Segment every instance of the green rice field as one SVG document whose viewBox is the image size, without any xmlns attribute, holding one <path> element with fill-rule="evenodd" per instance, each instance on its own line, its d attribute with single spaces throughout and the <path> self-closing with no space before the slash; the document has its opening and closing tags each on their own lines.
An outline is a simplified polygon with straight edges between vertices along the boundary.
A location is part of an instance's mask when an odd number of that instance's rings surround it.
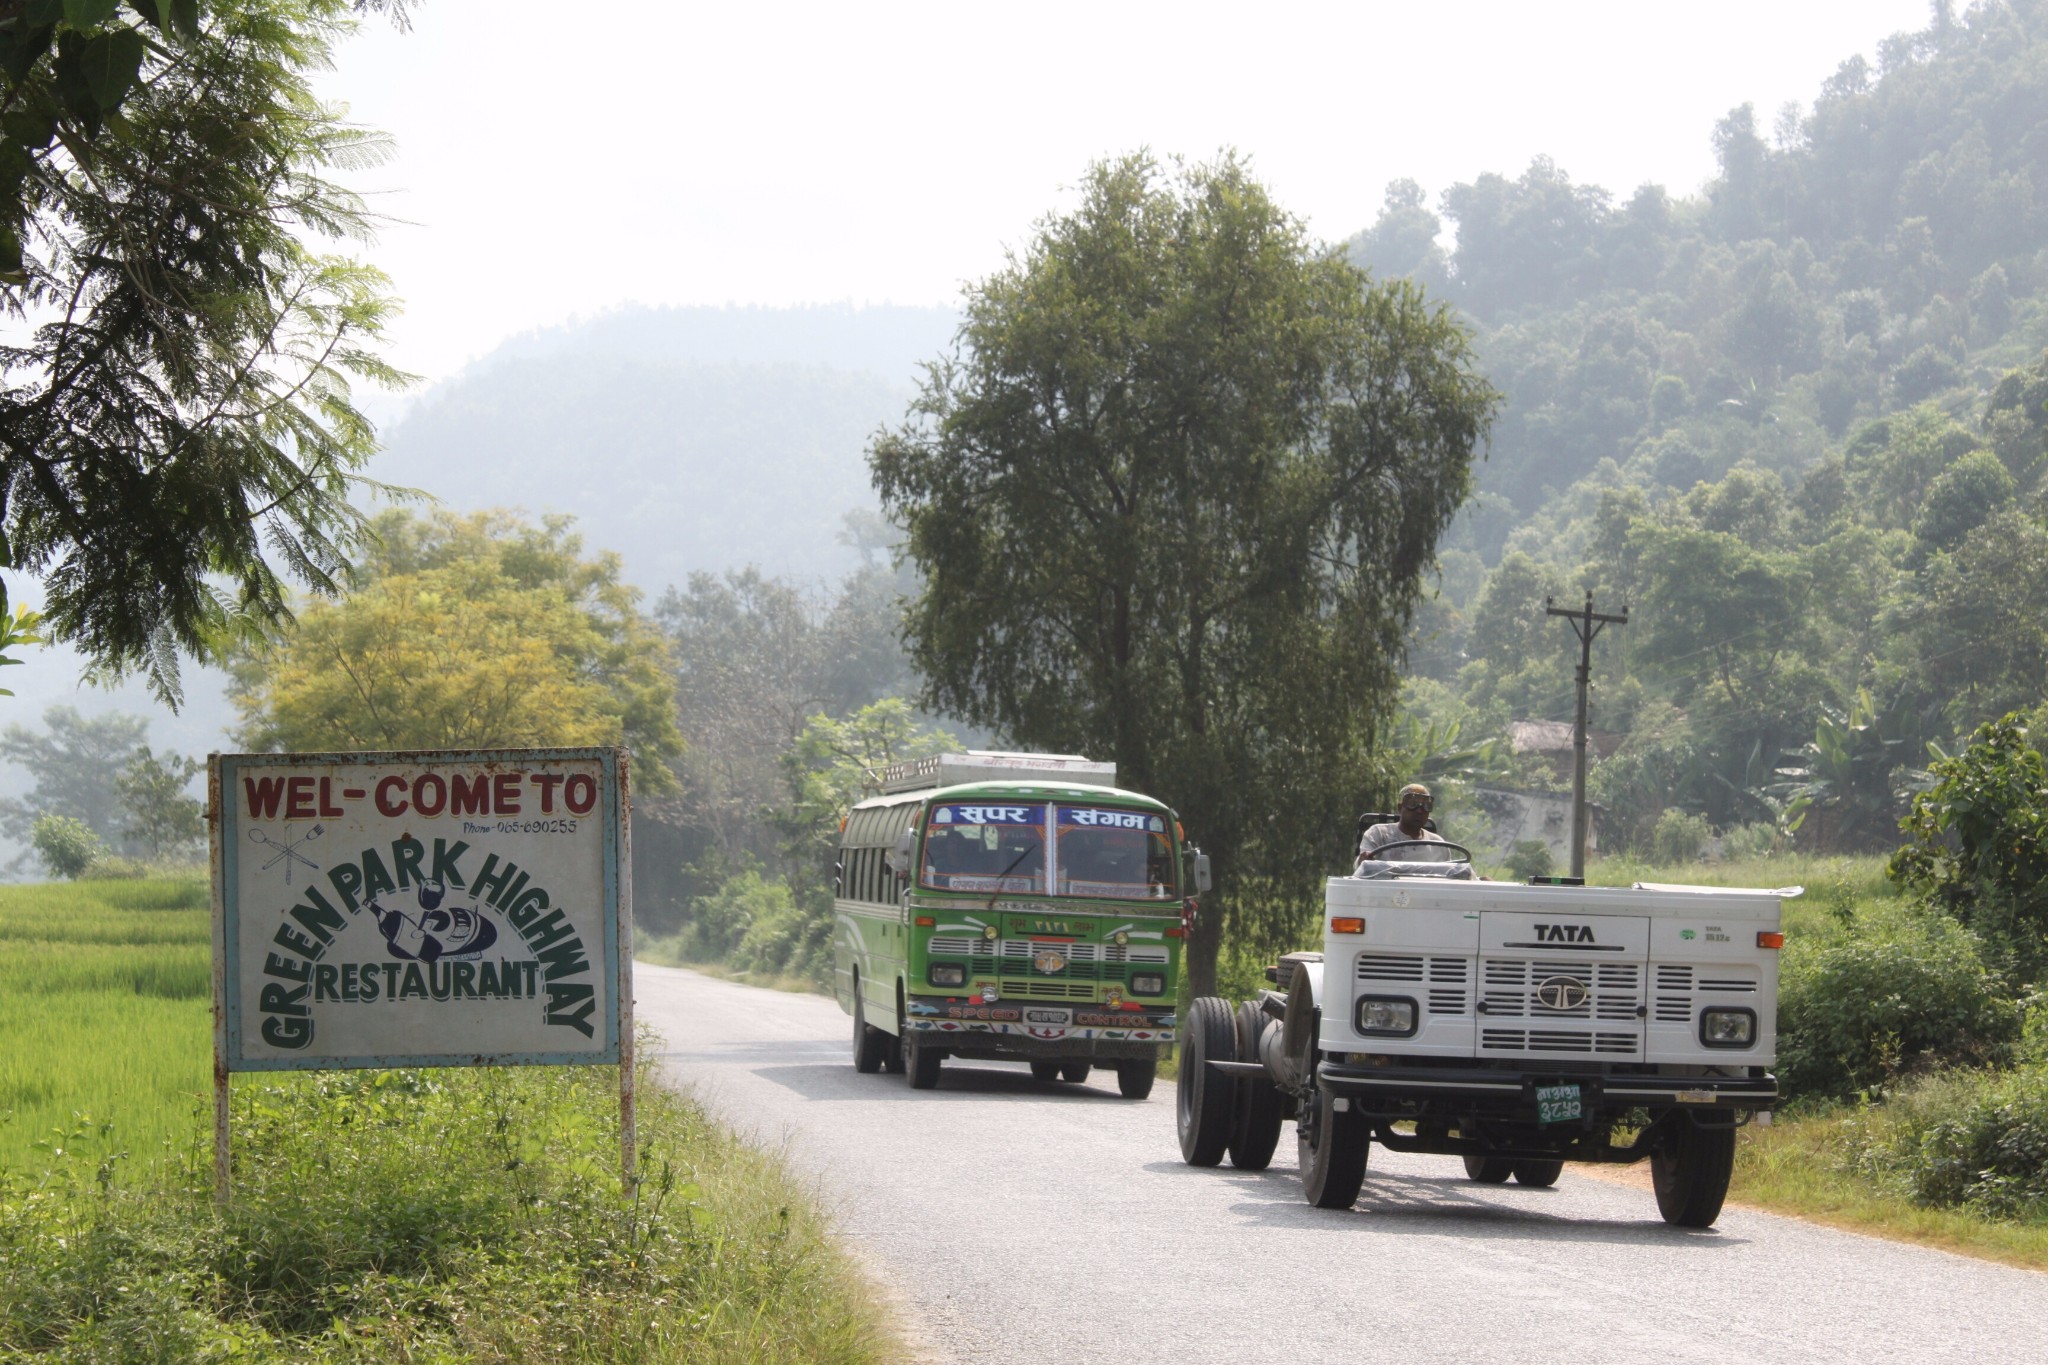
<svg viewBox="0 0 2048 1365">
<path fill-rule="evenodd" d="M 145 1167 L 171 1143 L 184 1149 L 211 1119 L 210 913 L 207 885 L 196 880 L 102 881 L 0 886 L 0 1169 L 33 1170 L 47 1164 L 56 1148 L 86 1148 L 98 1157 L 126 1151 L 121 1174 Z"/>
</svg>

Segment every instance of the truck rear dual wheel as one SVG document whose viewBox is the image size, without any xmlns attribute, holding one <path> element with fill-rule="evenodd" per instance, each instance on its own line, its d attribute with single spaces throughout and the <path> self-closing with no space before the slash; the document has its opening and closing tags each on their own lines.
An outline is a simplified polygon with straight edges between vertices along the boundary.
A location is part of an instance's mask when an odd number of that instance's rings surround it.
<svg viewBox="0 0 2048 1365">
<path fill-rule="evenodd" d="M 1298 1157 L 1305 1198 L 1319 1209 L 1346 1209 L 1352 1207 L 1361 1189 L 1370 1154 L 1370 1126 L 1362 1115 L 1348 1106 L 1337 1110 L 1335 1098 L 1320 1089 L 1306 1102 L 1298 1126 Z"/>
<path fill-rule="evenodd" d="M 1555 1159 L 1524 1159 L 1513 1162 L 1513 1175 L 1517 1183 L 1526 1186 L 1545 1188 L 1554 1186 L 1561 1174 L 1563 1161 Z"/>
<path fill-rule="evenodd" d="M 1719 1216 L 1730 1181 L 1736 1142 L 1732 1113 L 1721 1109 L 1702 1116 L 1726 1126 L 1708 1128 L 1699 1126 L 1690 1115 L 1682 1115 L 1667 1141 L 1651 1153 L 1652 1179 L 1660 1214 L 1671 1225 L 1694 1228 L 1709 1228 Z"/>
<path fill-rule="evenodd" d="M 1183 1041 L 1176 1099 L 1176 1121 L 1184 1163 L 1197 1166 L 1216 1166 L 1221 1160 L 1233 1134 L 1236 1078 L 1209 1070 L 1207 1062 L 1236 1060 L 1235 1027 L 1229 1004 L 1218 997 L 1198 997 L 1190 1005 Z"/>
<path fill-rule="evenodd" d="M 1484 1184 L 1504 1184 L 1514 1172 L 1514 1164 L 1509 1158 L 1487 1155 L 1465 1154 L 1462 1159 L 1467 1176 L 1473 1181 Z"/>
<path fill-rule="evenodd" d="M 1277 1146 L 1284 1120 L 1285 1097 L 1267 1076 L 1239 1077 L 1235 1101 L 1236 1113 L 1228 1146 L 1231 1163 L 1239 1169 L 1254 1171 L 1267 1169 Z M 1268 1021 L 1256 1002 L 1241 1002 L 1233 1019 L 1238 1060 L 1253 1061 L 1259 1060 L 1259 1038 Z"/>
<path fill-rule="evenodd" d="M 1030 1071 L 1034 1080 L 1041 1082 L 1052 1082 L 1060 1079 L 1061 1065 L 1058 1061 L 1034 1061 L 1029 1063 Z"/>
</svg>

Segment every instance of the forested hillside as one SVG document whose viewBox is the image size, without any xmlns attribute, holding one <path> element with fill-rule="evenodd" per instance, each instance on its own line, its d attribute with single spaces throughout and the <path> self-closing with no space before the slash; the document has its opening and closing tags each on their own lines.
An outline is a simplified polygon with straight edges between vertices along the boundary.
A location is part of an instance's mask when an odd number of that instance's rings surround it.
<svg viewBox="0 0 2048 1365">
<path fill-rule="evenodd" d="M 1898 789 L 1929 754 L 1988 717 L 2041 702 L 2048 665 L 2048 544 L 2041 489 L 2048 430 L 2048 80 L 2048 5 L 2014 0 L 1957 13 L 1939 5 L 1929 27 L 1845 61 L 1807 106 L 1765 116 L 1741 106 L 1711 129 L 1721 173 L 1695 197 L 1576 184 L 1551 160 L 1428 193 L 1404 180 L 1348 251 L 1375 272 L 1413 275 L 1467 318 L 1488 375 L 1508 394 L 1476 500 L 1444 543 L 1441 597 L 1417 621 L 1408 709 L 1418 735 L 1456 733 L 1467 751 L 1517 717 L 1569 719 L 1576 640 L 1542 610 L 1546 594 L 1633 613 L 1596 647 L 1594 724 L 1629 736 L 1596 779 L 1615 839 L 1644 838 L 1666 805 L 1729 829 L 1773 825 L 1815 800 L 1801 841 L 1822 846 L 1894 840 Z M 1480 776 L 1503 765 L 1481 752 L 1466 767 Z"/>
<path fill-rule="evenodd" d="M 860 453 L 874 430 L 901 415 L 918 361 L 940 351 L 955 322 L 941 309 L 823 307 L 806 309 L 635 309 L 516 339 L 431 392 L 392 430 L 372 472 L 384 480 L 428 490 L 459 510 L 505 506 L 574 514 L 587 537 L 623 556 L 628 580 L 655 594 L 699 571 L 719 572 L 751 565 L 802 581 L 835 579 L 861 562 L 858 549 L 842 541 L 844 515 L 875 504 Z"/>
</svg>

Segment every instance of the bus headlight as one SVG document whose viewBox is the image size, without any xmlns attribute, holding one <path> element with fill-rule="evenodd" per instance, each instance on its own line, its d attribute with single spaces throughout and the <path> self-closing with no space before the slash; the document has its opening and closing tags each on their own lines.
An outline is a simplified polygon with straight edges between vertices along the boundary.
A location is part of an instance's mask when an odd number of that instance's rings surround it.
<svg viewBox="0 0 2048 1365">
<path fill-rule="evenodd" d="M 965 985 L 967 970 L 964 965 L 935 963 L 929 967 L 929 980 L 934 986 L 947 987 L 959 987 Z"/>
<path fill-rule="evenodd" d="M 1417 1024 L 1415 1001 L 1406 998 L 1372 997 L 1359 997 L 1355 1009 L 1356 1031 L 1360 1033 L 1389 1036 L 1408 1036 L 1415 1033 Z"/>
<path fill-rule="evenodd" d="M 1748 1048 L 1754 1044 L 1756 1037 L 1756 1016 L 1753 1010 L 1745 1008 L 1708 1008 L 1701 1014 L 1700 1039 L 1704 1046 L 1712 1048 Z"/>
<path fill-rule="evenodd" d="M 1165 977 L 1159 973 L 1134 973 L 1130 979 L 1130 988 L 1134 994 L 1157 996 L 1165 992 Z"/>
</svg>

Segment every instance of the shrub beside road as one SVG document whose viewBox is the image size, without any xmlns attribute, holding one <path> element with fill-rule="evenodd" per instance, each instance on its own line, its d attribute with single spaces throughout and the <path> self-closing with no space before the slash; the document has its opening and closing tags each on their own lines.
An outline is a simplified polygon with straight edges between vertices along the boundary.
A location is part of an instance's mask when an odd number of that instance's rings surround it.
<svg viewBox="0 0 2048 1365">
<path fill-rule="evenodd" d="M 203 886 L 128 882 L 6 889 L 0 897 L 0 1000 L 43 1019 L 35 1048 L 11 1047 L 3 1083 L 15 1113 L 0 1185 L 0 1352 L 168 1362 L 210 1360 L 824 1361 L 860 1365 L 903 1355 L 876 1297 L 832 1243 L 813 1192 L 645 1076 L 639 1110 L 642 1186 L 622 1199 L 618 1174 L 616 1074 L 607 1068 L 342 1072 L 238 1078 L 235 1091 L 236 1188 L 225 1208 L 212 1201 L 209 1138 L 207 913 Z M 22 1054 L 48 1050 L 53 1062 L 32 1072 Z M 0 1019 L 13 1040 L 27 1013 Z"/>
</svg>

